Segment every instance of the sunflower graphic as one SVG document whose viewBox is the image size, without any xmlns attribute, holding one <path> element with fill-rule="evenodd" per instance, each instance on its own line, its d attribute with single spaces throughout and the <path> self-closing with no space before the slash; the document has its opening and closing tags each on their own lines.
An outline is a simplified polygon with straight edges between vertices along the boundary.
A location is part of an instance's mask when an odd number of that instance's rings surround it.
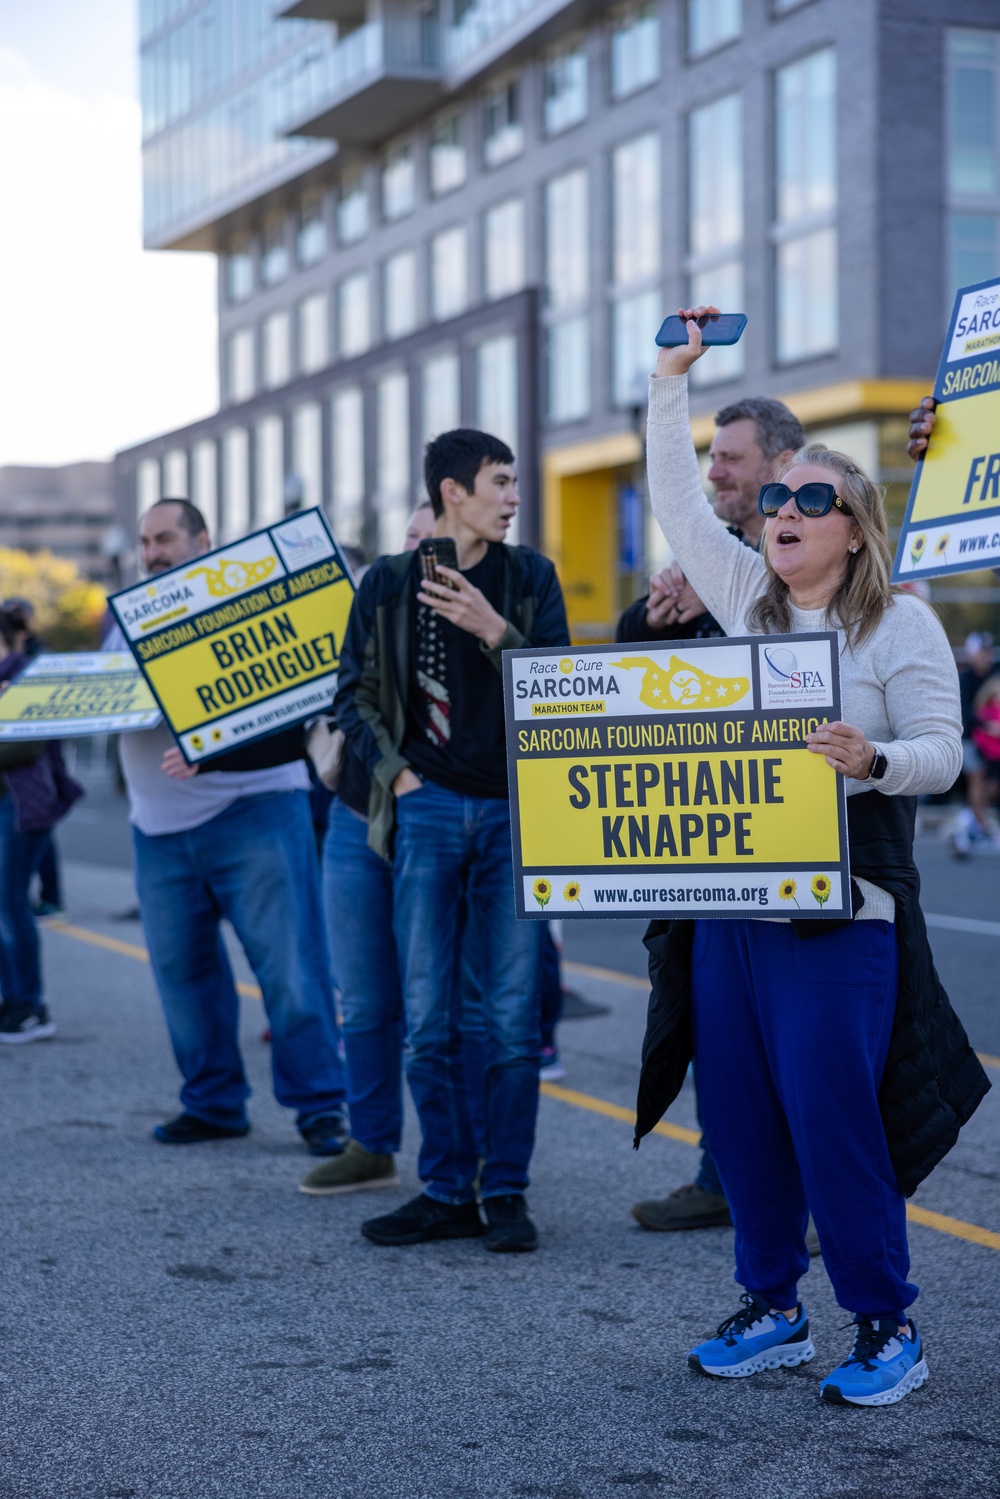
<svg viewBox="0 0 1000 1499">
<path fill-rule="evenodd" d="M 946 533 L 937 540 L 934 549 L 934 555 L 937 557 L 945 557 L 950 540 L 950 535 Z"/>
<path fill-rule="evenodd" d="M 795 880 L 787 876 L 779 883 L 778 892 L 779 899 L 783 901 L 793 901 L 798 909 L 799 904 L 796 898 L 797 885 Z"/>
<path fill-rule="evenodd" d="M 542 910 L 546 907 L 552 896 L 553 888 L 550 880 L 540 877 L 533 882 L 532 891 L 534 897 Z"/>
<path fill-rule="evenodd" d="M 810 887 L 813 896 L 822 908 L 831 896 L 832 886 L 829 877 L 821 873 L 813 877 Z"/>
<path fill-rule="evenodd" d="M 578 879 L 572 879 L 565 886 L 563 892 L 564 901 L 577 903 L 583 908 L 581 897 L 581 886 Z"/>
<path fill-rule="evenodd" d="M 924 553 L 926 545 L 926 538 L 922 533 L 911 539 L 910 545 L 910 554 L 911 560 L 915 565 L 919 563 Z"/>
</svg>

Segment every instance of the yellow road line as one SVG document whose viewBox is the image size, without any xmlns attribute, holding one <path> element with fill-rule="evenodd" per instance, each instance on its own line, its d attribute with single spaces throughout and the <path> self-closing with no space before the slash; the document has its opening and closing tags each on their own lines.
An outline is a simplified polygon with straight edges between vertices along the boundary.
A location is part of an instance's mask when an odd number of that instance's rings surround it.
<svg viewBox="0 0 1000 1499">
<path fill-rule="evenodd" d="M 98 932 L 61 921 L 49 921 L 46 925 L 46 930 L 51 930 L 114 953 L 130 957 L 148 963 L 150 955 L 145 947 L 125 942 Z M 255 985 L 238 982 L 236 987 L 241 996 L 261 1000 L 261 990 Z"/>
<path fill-rule="evenodd" d="M 983 1052 L 978 1052 L 977 1055 L 979 1059 L 984 1065 L 1000 1071 L 1000 1058 Z"/>
<path fill-rule="evenodd" d="M 910 1221 L 956 1238 L 1000 1251 L 1000 1233 L 913 1205 L 907 1204 L 907 1217 Z M 543 1083 L 540 1090 L 544 1095 L 576 1107 L 634 1126 L 636 1117 L 633 1111 L 600 1098 L 552 1083 Z M 117 954 L 149 963 L 149 955 L 147 949 L 63 921 L 48 921 L 47 929 Z M 653 1127 L 653 1133 L 696 1147 L 701 1139 L 699 1131 L 661 1121 Z M 616 982 L 628 981 L 642 987 L 647 987 L 632 976 L 579 964 L 564 964 L 565 969 L 590 976 L 607 978 Z M 237 991 L 245 997 L 260 999 L 262 994 L 257 986 L 238 982 Z M 983 1057 L 989 1064 L 1000 1066 L 1000 1058 Z"/>
</svg>

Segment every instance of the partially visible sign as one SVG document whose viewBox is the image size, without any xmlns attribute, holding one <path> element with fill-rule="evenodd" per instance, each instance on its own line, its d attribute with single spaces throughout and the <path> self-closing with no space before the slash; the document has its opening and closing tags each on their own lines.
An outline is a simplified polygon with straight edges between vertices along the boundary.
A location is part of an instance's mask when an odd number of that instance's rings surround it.
<svg viewBox="0 0 1000 1499">
<path fill-rule="evenodd" d="M 35 658 L 0 694 L 0 740 L 80 737 L 105 732 L 125 732 L 152 727 L 160 721 L 161 713 L 131 655 L 125 652 L 46 654 Z"/>
<path fill-rule="evenodd" d="M 335 691 L 341 648 L 355 589 L 350 571 L 321 509 L 310 509 L 114 595 L 109 602 L 136 659 L 188 763 L 201 762 L 294 725 L 329 708 Z"/>
<path fill-rule="evenodd" d="M 804 741 L 813 727 L 841 716 L 837 635 L 823 634 L 504 652 L 504 690 L 518 916 L 524 917 L 777 916 L 842 919 L 850 909 L 845 782 Z"/>
<path fill-rule="evenodd" d="M 894 564 L 893 582 L 909 581 L 916 577 L 936 577 L 1000 566 L 1000 279 L 961 289 L 957 294 L 933 392 L 938 403 L 936 424 L 924 458 L 917 463 Z"/>
</svg>

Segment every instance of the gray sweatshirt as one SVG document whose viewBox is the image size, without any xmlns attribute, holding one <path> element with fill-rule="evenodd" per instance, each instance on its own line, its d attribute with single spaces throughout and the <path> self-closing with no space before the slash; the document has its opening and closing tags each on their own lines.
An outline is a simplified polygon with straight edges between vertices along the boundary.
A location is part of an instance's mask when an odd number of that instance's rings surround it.
<svg viewBox="0 0 1000 1499">
<path fill-rule="evenodd" d="M 859 728 L 886 757 L 888 768 L 877 789 L 887 795 L 946 792 L 961 769 L 961 720 L 957 670 L 944 630 L 931 608 L 910 593 L 894 596 L 875 631 L 859 644 L 849 645 L 838 620 L 827 620 L 825 610 L 802 610 L 790 605 L 791 629 L 795 633 L 839 628 L 843 721 Z M 728 636 L 751 634 L 746 612 L 767 587 L 764 558 L 731 535 L 705 499 L 689 425 L 687 376 L 651 378 L 647 437 L 649 490 L 656 520 L 694 589 Z M 859 881 L 867 903 L 861 915 L 892 920 L 892 909 L 883 909 L 888 896 Z M 848 796 L 872 789 L 866 782 L 847 779 Z"/>
</svg>

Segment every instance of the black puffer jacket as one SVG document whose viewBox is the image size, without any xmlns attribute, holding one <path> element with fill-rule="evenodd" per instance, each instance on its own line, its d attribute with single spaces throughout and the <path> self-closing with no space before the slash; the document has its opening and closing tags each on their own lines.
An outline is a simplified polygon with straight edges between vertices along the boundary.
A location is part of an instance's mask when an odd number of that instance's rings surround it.
<svg viewBox="0 0 1000 1499">
<path fill-rule="evenodd" d="M 912 853 L 916 803 L 913 797 L 886 797 L 874 791 L 847 798 L 851 872 L 893 894 L 899 958 L 899 991 L 890 1047 L 878 1097 L 889 1150 L 899 1188 L 908 1197 L 956 1143 L 959 1133 L 991 1086 L 936 973 L 919 902 L 919 876 Z M 680 1091 L 692 1053 L 691 976 L 692 920 L 652 921 L 644 939 L 648 951 L 651 992 L 638 1096 L 635 1144 L 652 1129 Z M 841 923 L 794 921 L 796 934 L 803 939 Z"/>
</svg>

